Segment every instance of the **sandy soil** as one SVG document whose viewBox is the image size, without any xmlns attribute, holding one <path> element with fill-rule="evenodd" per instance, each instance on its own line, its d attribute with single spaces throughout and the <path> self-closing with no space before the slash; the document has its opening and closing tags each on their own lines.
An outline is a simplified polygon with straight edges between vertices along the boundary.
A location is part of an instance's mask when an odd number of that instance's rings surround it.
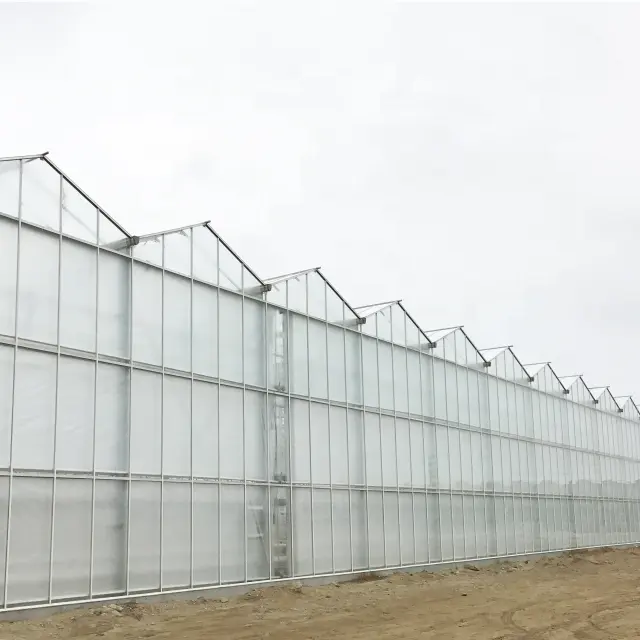
<svg viewBox="0 0 640 640">
<path fill-rule="evenodd" d="M 477 569 L 471 565 L 453 572 L 434 574 L 425 573 L 399 574 L 383 579 L 372 576 L 357 582 L 315 587 L 297 585 L 258 590 L 231 599 L 168 603 L 157 605 L 114 605 L 66 613 L 35 621 L 0 624 L 0 639 L 5 640 L 92 638 L 127 639 L 156 638 L 198 640 L 270 638 L 274 640 L 341 638 L 357 640 L 412 638 L 463 639 L 604 640 L 640 637 L 640 549 L 605 551 L 581 552 L 524 563 L 494 565 Z"/>
</svg>

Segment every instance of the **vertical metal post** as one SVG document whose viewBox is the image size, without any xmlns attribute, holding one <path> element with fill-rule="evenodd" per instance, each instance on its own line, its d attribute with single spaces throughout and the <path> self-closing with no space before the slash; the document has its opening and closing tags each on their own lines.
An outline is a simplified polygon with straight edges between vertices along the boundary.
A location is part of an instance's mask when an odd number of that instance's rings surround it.
<svg viewBox="0 0 640 640">
<path fill-rule="evenodd" d="M 9 437 L 9 468 L 8 491 L 7 520 L 7 538 L 5 548 L 5 554 L 3 596 L 2 606 L 6 609 L 8 598 L 9 566 L 10 561 L 11 525 L 14 470 L 13 465 L 13 452 L 15 421 L 16 380 L 19 340 L 18 336 L 19 328 L 20 270 L 22 214 L 23 172 L 24 160 L 19 160 L 19 181 L 17 235 L 16 279 L 14 330 L 14 348 L 12 384 L 11 399 L 12 397 Z"/>
<path fill-rule="evenodd" d="M 341 330 L 343 338 L 343 358 L 344 376 L 345 380 L 344 389 L 346 409 L 345 408 L 346 424 L 346 432 L 347 438 L 346 447 L 348 498 L 349 538 L 350 552 L 350 569 L 353 573 L 354 568 L 353 545 L 352 499 L 351 463 L 350 450 L 350 430 L 349 391 L 347 365 L 347 341 L 346 330 L 343 325 Z M 345 319 L 345 310 L 342 306 L 343 323 Z"/>
<path fill-rule="evenodd" d="M 368 476 L 367 439 L 366 411 L 364 373 L 364 358 L 363 354 L 364 346 L 364 342 L 362 332 L 362 325 L 357 325 L 360 357 L 360 384 L 361 390 L 362 418 L 363 453 L 365 492 L 365 517 L 366 525 L 365 530 L 367 549 L 367 568 L 371 568 L 371 550 L 369 524 L 369 483 Z"/>
<path fill-rule="evenodd" d="M 97 416 L 98 372 L 99 333 L 100 283 L 100 227 L 101 217 L 100 212 L 96 208 L 96 216 L 97 220 L 96 229 L 96 274 L 95 323 L 94 383 L 93 400 L 92 453 L 92 492 L 91 515 L 90 550 L 89 583 L 89 599 L 93 598 L 95 532 L 96 485 L 96 448 Z"/>
<path fill-rule="evenodd" d="M 393 422 L 395 453 L 395 468 L 396 490 L 396 511 L 398 538 L 398 565 L 402 565 L 402 530 L 400 518 L 400 502 L 399 479 L 399 466 L 398 447 L 397 428 L 395 370 L 395 347 L 393 331 L 393 318 L 392 307 L 388 307 L 385 311 L 389 312 L 390 335 L 391 363 Z M 383 311 L 378 313 L 385 313 Z"/>
<path fill-rule="evenodd" d="M 133 311 L 134 289 L 134 269 L 135 265 L 134 254 L 134 250 L 130 249 L 129 290 L 128 321 L 129 328 L 128 337 L 129 341 L 128 348 L 128 367 L 129 379 L 128 408 L 128 438 L 127 461 L 128 474 L 127 485 L 127 529 L 126 552 L 126 564 L 125 568 L 126 582 L 125 592 L 128 596 L 130 592 L 130 564 L 132 497 L 133 480 L 132 471 L 132 431 L 133 427 L 132 414 L 133 376 L 134 344 L 134 316 Z"/>
<path fill-rule="evenodd" d="M 241 342 L 241 365 L 242 387 L 242 440 L 243 462 L 243 503 L 244 545 L 244 582 L 248 582 L 249 573 L 248 570 L 248 536 L 247 515 L 248 511 L 247 492 L 247 455 L 246 448 L 247 444 L 246 431 L 246 393 L 245 350 L 245 306 L 244 283 L 244 266 L 241 270 Z"/>
<path fill-rule="evenodd" d="M 189 464 L 190 470 L 189 474 L 190 478 L 190 556 L 189 585 L 192 589 L 194 585 L 194 504 L 195 497 L 194 478 L 194 431 L 193 427 L 194 415 L 194 365 L 193 361 L 194 345 L 194 304 L 193 300 L 194 296 L 194 238 L 195 228 L 189 229 L 190 275 L 190 325 L 189 329 L 190 357 L 190 414 L 189 418 L 190 438 L 190 443 Z"/>
<path fill-rule="evenodd" d="M 328 407 L 328 439 L 329 459 L 328 463 L 329 479 L 330 524 L 331 536 L 331 559 L 332 573 L 335 573 L 335 543 L 334 520 L 334 507 L 333 480 L 331 438 L 332 431 L 331 392 L 331 388 L 329 372 L 329 343 L 328 324 L 327 319 L 328 315 L 327 310 L 327 290 L 326 284 L 323 280 L 324 300 L 325 354 L 326 360 L 326 383 Z"/>
<path fill-rule="evenodd" d="M 410 389 L 411 387 L 409 375 L 409 365 L 408 367 L 409 351 L 407 345 L 408 341 L 407 336 L 407 317 L 402 309 L 404 324 L 405 346 L 404 348 L 407 390 L 406 396 L 407 408 L 407 415 L 409 442 L 409 460 L 410 478 L 412 515 L 413 549 L 413 564 L 417 563 L 416 527 L 415 522 L 415 495 L 414 476 L 412 454 L 412 441 L 411 436 L 412 430 Z"/>
<path fill-rule="evenodd" d="M 309 329 L 310 324 L 309 313 L 308 275 L 304 275 L 305 291 L 305 309 L 307 332 L 306 346 L 307 352 L 306 356 L 307 366 L 308 419 L 309 439 L 309 463 L 310 497 L 310 520 L 311 542 L 312 566 L 312 574 L 316 576 L 316 562 L 315 543 L 314 520 L 314 469 L 312 448 L 311 401 L 311 372 L 310 351 L 309 342 L 310 338 Z M 287 281 L 287 310 L 290 306 L 289 301 L 289 287 L 290 281 Z"/>
<path fill-rule="evenodd" d="M 221 439 L 220 435 L 221 427 L 221 413 L 220 406 L 222 401 L 221 392 L 220 357 L 220 349 L 221 345 L 220 336 L 220 302 L 221 298 L 219 294 L 220 290 L 220 239 L 216 236 L 216 310 L 217 317 L 216 321 L 217 363 L 217 390 L 218 394 L 217 403 L 217 481 L 218 494 L 217 497 L 218 519 L 218 574 L 219 584 L 223 583 L 222 574 L 222 496 L 223 492 L 221 466 Z"/>
<path fill-rule="evenodd" d="M 159 590 L 163 591 L 164 547 L 164 478 L 165 474 L 164 465 L 164 448 L 165 404 L 164 400 L 165 388 L 165 301 L 165 251 L 166 240 L 165 236 L 161 236 L 162 248 L 162 271 L 161 275 L 162 279 L 161 298 L 161 376 L 161 406 L 160 453 L 160 544 L 159 571 Z"/>
<path fill-rule="evenodd" d="M 60 341 L 61 335 L 60 330 L 61 308 L 62 262 L 63 245 L 62 240 L 62 210 L 63 188 L 63 178 L 59 174 L 58 215 L 58 254 L 57 299 L 56 360 L 55 405 L 53 443 L 53 478 L 51 512 L 49 568 L 48 602 L 51 603 L 53 598 L 53 572 L 56 504 L 57 474 L 57 439 L 60 389 Z"/>
<path fill-rule="evenodd" d="M 383 566 L 388 567 L 386 550 L 387 546 L 385 503 L 385 486 L 383 456 L 382 419 L 382 413 L 381 409 L 382 401 L 381 396 L 380 373 L 379 338 L 378 320 L 380 319 L 376 313 L 373 317 L 376 322 L 376 346 L 377 374 L 378 396 L 378 427 L 380 447 L 380 460 L 381 482 L 382 514 L 383 546 Z"/>
<path fill-rule="evenodd" d="M 418 339 L 418 357 L 419 371 L 420 405 L 420 427 L 422 443 L 421 453 L 423 461 L 424 497 L 424 502 L 426 525 L 426 552 L 427 564 L 431 562 L 430 535 L 429 526 L 430 528 L 429 507 L 429 483 L 430 479 L 428 469 L 429 460 L 426 448 L 424 431 L 426 427 L 425 422 L 426 407 L 424 405 L 424 382 L 422 373 L 423 367 L 423 354 L 421 348 L 421 335 L 419 332 Z M 415 522 L 415 503 L 414 505 L 414 524 Z"/>
</svg>

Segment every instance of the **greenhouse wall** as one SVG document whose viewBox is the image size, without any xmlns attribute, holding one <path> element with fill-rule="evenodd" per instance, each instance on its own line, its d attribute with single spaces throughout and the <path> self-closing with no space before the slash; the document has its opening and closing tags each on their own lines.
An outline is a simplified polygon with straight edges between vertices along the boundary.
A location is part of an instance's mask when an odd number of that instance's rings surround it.
<svg viewBox="0 0 640 640">
<path fill-rule="evenodd" d="M 607 389 L 589 390 L 580 376 L 559 379 L 549 365 L 523 366 L 509 347 L 479 352 L 462 328 L 424 332 L 398 301 L 353 309 L 317 269 L 261 280 L 205 223 L 146 236 L 130 236 L 47 158 L 40 156 L 0 161 L 0 610 L 299 577 L 345 573 L 637 542 L 640 538 L 640 459 L 639 414 L 632 400 L 616 401 Z"/>
</svg>

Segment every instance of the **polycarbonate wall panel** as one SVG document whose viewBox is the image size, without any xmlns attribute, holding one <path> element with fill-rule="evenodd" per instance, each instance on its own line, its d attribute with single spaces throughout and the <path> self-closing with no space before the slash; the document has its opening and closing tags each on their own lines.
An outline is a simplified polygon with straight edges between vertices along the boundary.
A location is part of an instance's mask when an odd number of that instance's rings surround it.
<svg viewBox="0 0 640 640">
<path fill-rule="evenodd" d="M 28 196 L 20 210 L 19 188 L 0 170 L 0 211 L 12 217 L 0 217 L 0 607 L 10 607 L 147 592 L 414 565 L 632 542 L 640 538 L 640 424 L 627 405 L 621 414 L 608 396 L 597 406 L 580 386 L 566 395 L 547 366 L 530 383 L 510 352 L 503 352 L 487 367 L 463 333 L 453 330 L 432 346 L 398 304 L 370 315 L 363 326 L 318 272 L 291 277 L 261 295 L 260 284 L 208 228 L 200 227 L 145 240 L 128 253 L 95 246 L 95 236 L 114 231 L 69 184 L 39 174 L 36 165 L 27 173 Z"/>
</svg>

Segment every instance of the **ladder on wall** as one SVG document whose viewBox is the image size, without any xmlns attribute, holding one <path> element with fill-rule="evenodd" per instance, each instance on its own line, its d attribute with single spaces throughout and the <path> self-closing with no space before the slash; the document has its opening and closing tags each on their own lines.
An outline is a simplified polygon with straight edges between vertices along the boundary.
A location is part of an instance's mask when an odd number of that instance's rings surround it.
<svg viewBox="0 0 640 640">
<path fill-rule="evenodd" d="M 291 514 L 290 489 L 286 486 L 289 480 L 289 405 L 287 397 L 273 394 L 268 396 L 268 406 L 264 422 L 263 439 L 264 450 L 269 452 L 268 469 L 270 484 L 270 491 L 268 495 L 269 505 L 248 505 L 256 531 L 248 533 L 249 538 L 248 543 L 259 541 L 267 568 L 270 559 L 272 577 L 289 577 L 291 573 Z M 271 357 L 270 368 L 270 387 L 278 391 L 286 392 L 288 367 L 287 348 L 287 323 L 286 312 L 273 308 L 273 313 L 269 318 L 267 338 Z"/>
</svg>

